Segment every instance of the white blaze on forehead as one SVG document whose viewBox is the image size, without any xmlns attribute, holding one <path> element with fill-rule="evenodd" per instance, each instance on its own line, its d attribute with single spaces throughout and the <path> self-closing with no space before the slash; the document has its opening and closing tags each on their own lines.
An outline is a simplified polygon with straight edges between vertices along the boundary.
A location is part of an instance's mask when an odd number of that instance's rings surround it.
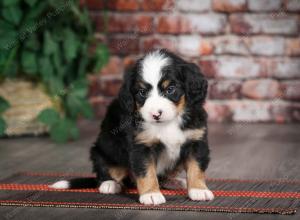
<svg viewBox="0 0 300 220">
<path fill-rule="evenodd" d="M 144 80 L 153 86 L 154 89 L 157 85 L 161 77 L 161 72 L 162 68 L 169 64 L 169 59 L 163 54 L 158 50 L 147 55 L 146 56 L 144 59 L 142 63 L 142 76 Z"/>
</svg>

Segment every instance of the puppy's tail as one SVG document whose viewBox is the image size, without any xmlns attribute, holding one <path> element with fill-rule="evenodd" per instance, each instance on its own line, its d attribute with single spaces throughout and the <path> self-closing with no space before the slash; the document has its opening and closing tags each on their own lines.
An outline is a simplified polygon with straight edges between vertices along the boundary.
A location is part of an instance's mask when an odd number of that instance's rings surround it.
<svg viewBox="0 0 300 220">
<path fill-rule="evenodd" d="M 57 189 L 75 189 L 92 188 L 96 188 L 98 184 L 97 183 L 96 178 L 74 178 L 76 179 L 67 180 L 63 180 L 53 183 L 55 184 L 49 185 L 50 188 Z"/>
</svg>

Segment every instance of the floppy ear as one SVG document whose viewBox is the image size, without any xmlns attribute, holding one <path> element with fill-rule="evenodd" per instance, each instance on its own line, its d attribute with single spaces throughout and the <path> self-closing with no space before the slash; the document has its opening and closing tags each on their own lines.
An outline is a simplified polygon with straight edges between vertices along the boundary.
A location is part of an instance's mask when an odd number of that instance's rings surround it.
<svg viewBox="0 0 300 220">
<path fill-rule="evenodd" d="M 118 97 L 121 107 L 123 110 L 130 114 L 134 112 L 134 98 L 131 91 L 131 88 L 133 84 L 133 81 L 134 69 L 132 69 L 125 72 L 124 79 L 122 87 L 120 89 Z"/>
<path fill-rule="evenodd" d="M 187 63 L 183 64 L 181 69 L 181 73 L 184 79 L 185 85 L 185 92 L 187 100 L 187 101 L 190 105 L 194 105 L 198 104 L 202 105 L 204 103 L 207 93 L 208 83 L 204 76 L 201 72 L 198 66 L 192 63 Z"/>
</svg>

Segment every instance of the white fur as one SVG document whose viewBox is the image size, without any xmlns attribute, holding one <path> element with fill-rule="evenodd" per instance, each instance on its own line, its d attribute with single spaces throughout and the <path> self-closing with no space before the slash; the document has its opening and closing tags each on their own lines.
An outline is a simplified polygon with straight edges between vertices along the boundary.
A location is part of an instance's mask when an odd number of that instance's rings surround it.
<svg viewBox="0 0 300 220">
<path fill-rule="evenodd" d="M 108 194 L 115 194 L 121 192 L 121 185 L 115 181 L 111 180 L 106 181 L 102 182 L 99 188 L 99 192 L 101 193 Z"/>
<path fill-rule="evenodd" d="M 189 198 L 192 200 L 199 201 L 207 201 L 212 200 L 214 199 L 214 195 L 213 194 L 210 190 L 206 189 L 199 189 L 193 188 L 188 191 Z"/>
<path fill-rule="evenodd" d="M 163 193 L 157 192 L 153 192 L 155 193 L 148 193 L 141 195 L 139 199 L 140 203 L 147 205 L 158 205 L 166 202 L 166 201 L 165 197 L 161 194 Z"/>
<path fill-rule="evenodd" d="M 59 189 L 67 189 L 71 186 L 70 185 L 69 181 L 63 180 L 61 181 L 59 181 L 49 186 L 50 188 Z"/>
<path fill-rule="evenodd" d="M 161 51 L 158 50 L 148 54 L 144 59 L 142 63 L 142 75 L 143 79 L 154 87 L 157 86 L 158 83 L 161 77 L 161 71 L 163 67 L 169 64 L 169 58 L 165 57 L 165 55 L 159 52 Z"/>
<path fill-rule="evenodd" d="M 162 69 L 169 64 L 169 58 L 164 56 L 159 50 L 149 54 L 145 57 L 142 63 L 142 76 L 145 82 L 149 83 L 152 87 L 152 88 L 143 106 L 140 110 L 142 116 L 146 121 L 156 123 L 156 120 L 153 119 L 153 115 L 157 115 L 160 109 L 162 112 L 160 122 L 169 121 L 175 118 L 177 114 L 175 105 L 168 99 L 160 95 L 158 89 L 158 84 L 160 81 L 162 74 Z"/>
</svg>

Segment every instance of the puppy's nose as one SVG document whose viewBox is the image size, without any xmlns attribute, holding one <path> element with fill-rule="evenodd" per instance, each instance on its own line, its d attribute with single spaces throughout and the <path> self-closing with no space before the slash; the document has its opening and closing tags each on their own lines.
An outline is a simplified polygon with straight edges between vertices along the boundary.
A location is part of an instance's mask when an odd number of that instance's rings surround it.
<svg viewBox="0 0 300 220">
<path fill-rule="evenodd" d="M 156 113 L 152 113 L 152 115 L 153 119 L 157 121 L 160 120 L 162 114 L 162 110 L 158 110 L 158 112 Z"/>
</svg>

